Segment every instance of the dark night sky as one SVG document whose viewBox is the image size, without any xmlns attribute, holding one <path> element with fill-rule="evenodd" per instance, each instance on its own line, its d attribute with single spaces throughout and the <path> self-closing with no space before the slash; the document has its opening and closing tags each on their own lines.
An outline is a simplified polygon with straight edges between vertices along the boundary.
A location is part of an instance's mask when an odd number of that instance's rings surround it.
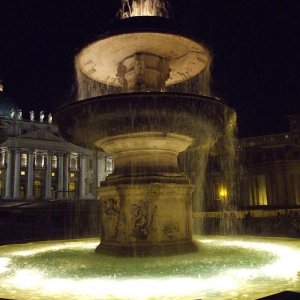
<svg viewBox="0 0 300 300">
<path fill-rule="evenodd" d="M 208 46 L 214 56 L 213 75 L 213 90 L 215 95 L 223 98 L 228 105 L 236 109 L 238 114 L 239 132 L 240 136 L 247 136 L 255 134 L 276 133 L 287 129 L 286 114 L 300 113 L 300 84 L 299 80 L 300 56 L 299 42 L 300 24 L 299 20 L 300 10 L 300 0 L 172 0 L 173 11 L 179 24 L 184 24 L 191 32 Z M 101 33 L 113 19 L 120 6 L 121 0 L 0 0 L 0 75 L 6 87 L 6 93 L 16 101 L 26 116 L 29 110 L 53 112 L 64 102 L 72 97 L 74 82 L 73 57 L 84 40 Z"/>
</svg>

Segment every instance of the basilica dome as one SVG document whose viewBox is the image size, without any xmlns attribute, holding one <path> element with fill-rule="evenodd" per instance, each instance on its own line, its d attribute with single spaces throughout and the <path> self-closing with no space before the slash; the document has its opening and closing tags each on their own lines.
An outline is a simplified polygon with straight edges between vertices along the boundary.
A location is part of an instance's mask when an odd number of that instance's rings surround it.
<svg viewBox="0 0 300 300">
<path fill-rule="evenodd" d="M 4 92 L 0 91 L 0 117 L 10 117 L 12 109 L 14 109 L 14 111 L 19 111 L 19 108 L 14 101 L 7 96 Z"/>
</svg>

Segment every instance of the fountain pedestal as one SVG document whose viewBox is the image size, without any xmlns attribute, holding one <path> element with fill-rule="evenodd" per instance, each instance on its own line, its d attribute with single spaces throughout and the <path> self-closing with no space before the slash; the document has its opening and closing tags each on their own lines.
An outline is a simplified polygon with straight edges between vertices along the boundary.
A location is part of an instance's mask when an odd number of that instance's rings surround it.
<svg viewBox="0 0 300 300">
<path fill-rule="evenodd" d="M 114 155 L 115 163 L 114 173 L 109 176 L 99 191 L 101 203 L 101 218 L 102 222 L 101 242 L 96 252 L 122 255 L 148 255 L 177 253 L 197 250 L 192 241 L 192 195 L 193 187 L 185 176 L 179 172 L 177 162 L 177 155 L 191 145 L 194 140 L 183 135 L 152 132 L 147 132 L 117 136 L 99 141 L 97 145 Z"/>
</svg>

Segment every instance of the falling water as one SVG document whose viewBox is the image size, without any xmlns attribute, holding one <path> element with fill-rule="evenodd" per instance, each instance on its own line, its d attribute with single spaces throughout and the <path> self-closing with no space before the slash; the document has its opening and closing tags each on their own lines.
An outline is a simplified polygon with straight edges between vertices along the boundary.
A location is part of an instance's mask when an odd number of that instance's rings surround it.
<svg viewBox="0 0 300 300">
<path fill-rule="evenodd" d="M 237 205 L 238 194 L 237 185 L 238 168 L 239 164 L 237 152 L 238 147 L 237 134 L 237 126 L 236 113 L 231 109 L 225 106 L 225 112 L 226 124 L 225 128 L 224 133 L 220 140 L 219 147 L 220 158 L 221 186 L 226 188 L 226 194 L 222 202 L 221 209 L 223 211 L 223 215 L 220 221 L 220 227 L 219 231 L 223 234 L 236 234 L 237 230 L 238 221 L 236 213 L 233 213 L 236 211 Z"/>
<path fill-rule="evenodd" d="M 147 16 L 156 16 L 168 18 L 169 16 L 168 4 L 167 1 L 161 0 L 122 0 L 122 7 L 119 12 L 118 14 L 121 19 L 130 18 L 128 17 Z"/>
<path fill-rule="evenodd" d="M 77 60 L 75 57 L 75 67 L 77 86 L 77 100 L 82 100 L 94 97 L 102 96 L 112 94 L 116 94 L 121 92 L 121 87 L 118 87 L 95 81 L 91 79 L 81 72 L 80 68 L 77 62 Z M 205 69 L 199 74 L 193 78 L 182 83 L 172 86 L 166 87 L 165 91 L 170 92 L 188 93 L 196 95 L 211 96 L 211 58 Z"/>
<path fill-rule="evenodd" d="M 166 91 L 175 92 L 188 93 L 198 95 L 207 96 L 211 96 L 211 69 L 212 59 L 209 55 L 209 60 L 204 70 L 193 78 L 189 80 L 183 82 L 166 88 Z M 209 51 L 206 52 L 209 53 Z"/>
<path fill-rule="evenodd" d="M 219 183 L 223 190 L 223 195 L 220 209 L 223 215 L 219 221 L 219 228 L 215 228 L 219 233 L 226 234 L 233 234 L 237 232 L 237 217 L 231 212 L 236 210 L 238 196 L 238 167 L 239 165 L 237 151 L 237 130 L 236 113 L 228 107 L 224 106 L 223 114 L 224 118 L 223 129 L 217 134 L 211 127 L 209 134 L 206 135 L 205 140 L 201 140 L 199 147 L 192 147 L 179 156 L 179 164 L 180 168 L 188 177 L 194 186 L 193 201 L 193 211 L 196 216 L 193 221 L 194 234 L 204 234 L 204 229 L 205 215 L 196 213 L 205 211 L 206 207 L 207 195 L 211 193 L 211 188 L 210 184 L 206 184 L 206 180 L 209 175 L 208 161 L 211 154 L 218 155 L 220 163 L 220 181 Z M 217 113 L 214 117 L 218 118 Z"/>
<path fill-rule="evenodd" d="M 111 94 L 115 94 L 120 92 L 121 90 L 120 88 L 109 85 L 95 81 L 89 78 L 84 74 L 81 71 L 78 65 L 77 60 L 75 57 L 75 67 L 77 86 L 77 100 L 82 100 L 95 97 Z"/>
<path fill-rule="evenodd" d="M 193 212 L 200 212 L 205 210 L 205 201 L 209 186 L 206 186 L 207 168 L 208 160 L 212 151 L 217 151 L 220 158 L 220 184 L 226 191 L 226 197 L 223 199 L 221 208 L 224 212 L 224 216 L 220 222 L 220 227 L 219 231 L 222 233 L 231 233 L 235 231 L 232 215 L 228 212 L 234 207 L 237 200 L 236 168 L 237 164 L 236 151 L 237 147 L 236 132 L 236 113 L 225 106 L 222 113 L 224 121 L 223 128 L 219 133 L 217 128 L 212 128 L 209 124 L 205 129 L 206 134 L 201 137 L 197 144 L 183 154 L 178 158 L 180 170 L 187 175 L 192 185 L 194 185 L 193 200 Z M 137 16 L 168 16 L 168 6 L 167 2 L 156 0 L 143 0 L 137 1 L 123 0 L 119 14 L 121 19 Z M 211 71 L 212 59 L 209 55 L 209 60 L 204 70 L 194 77 L 184 82 L 171 86 L 165 87 L 165 92 L 185 93 L 206 96 L 211 96 Z M 78 100 L 107 95 L 121 93 L 121 88 L 94 81 L 90 79 L 80 71 L 75 58 L 75 63 L 77 78 L 77 82 Z M 197 217 L 194 221 L 194 229 L 196 233 L 203 233 L 203 218 Z M 161 131 L 165 130 L 163 124 L 153 124 L 157 130 L 161 127 Z M 205 113 L 213 115 L 218 119 L 218 113 L 213 111 Z M 124 126 L 132 127 L 132 124 L 120 124 Z M 144 130 L 140 127 L 139 132 Z M 203 128 L 197 130 L 200 132 Z M 199 140 L 199 134 L 196 135 Z M 191 134 L 195 135 L 195 131 Z M 128 128 L 129 131 L 133 129 Z"/>
</svg>

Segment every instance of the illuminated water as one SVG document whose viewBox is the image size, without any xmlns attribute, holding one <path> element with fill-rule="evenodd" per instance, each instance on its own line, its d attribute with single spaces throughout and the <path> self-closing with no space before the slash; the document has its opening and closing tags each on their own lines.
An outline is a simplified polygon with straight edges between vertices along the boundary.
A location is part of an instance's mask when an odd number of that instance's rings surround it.
<svg viewBox="0 0 300 300">
<path fill-rule="evenodd" d="M 285 290 L 300 291 L 300 239 L 251 238 L 197 237 L 197 243 L 199 247 L 199 253 L 165 257 L 130 258 L 110 257 L 94 254 L 94 250 L 98 243 L 98 239 L 90 239 L 71 241 L 49 242 L 42 242 L 22 245 L 0 246 L 0 297 L 15 299 L 253 299 Z"/>
<path fill-rule="evenodd" d="M 152 16 L 169 17 L 168 4 L 166 0 L 122 0 L 122 7 L 119 12 L 119 15 L 121 19 L 130 18 L 128 17 L 148 16 Z"/>
</svg>

